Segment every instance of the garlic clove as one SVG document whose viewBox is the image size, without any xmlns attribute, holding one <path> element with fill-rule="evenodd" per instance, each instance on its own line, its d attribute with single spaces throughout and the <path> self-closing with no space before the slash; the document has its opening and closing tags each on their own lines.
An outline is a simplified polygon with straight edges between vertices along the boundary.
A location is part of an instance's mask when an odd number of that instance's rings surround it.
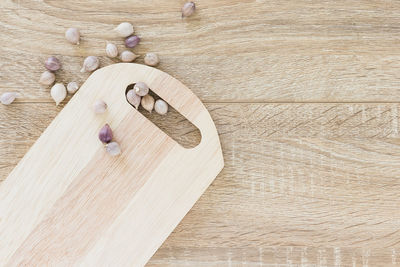
<svg viewBox="0 0 400 267">
<path fill-rule="evenodd" d="M 146 65 L 153 66 L 153 67 L 158 65 L 159 63 L 159 59 L 157 55 L 158 54 L 152 53 L 147 53 L 144 58 L 144 62 Z"/>
<path fill-rule="evenodd" d="M 61 68 L 61 64 L 59 60 L 56 57 L 52 56 L 48 58 L 47 59 L 45 62 L 45 66 L 47 70 L 52 71 L 56 71 L 60 69 Z"/>
<path fill-rule="evenodd" d="M 141 82 L 137 82 L 134 86 L 135 93 L 140 96 L 144 96 L 148 94 L 149 90 L 149 88 L 145 83 Z"/>
<path fill-rule="evenodd" d="M 118 34 L 119 36 L 123 37 L 127 37 L 133 34 L 134 32 L 133 26 L 132 24 L 127 22 L 124 22 L 120 24 L 114 29 Z"/>
<path fill-rule="evenodd" d="M 50 92 L 51 96 L 56 103 L 56 106 L 66 98 L 67 92 L 66 88 L 65 87 L 62 83 L 57 83 L 52 87 Z"/>
<path fill-rule="evenodd" d="M 121 51 L 120 58 L 123 62 L 131 62 L 135 60 L 135 59 L 139 57 L 139 56 L 130 51 L 126 50 L 122 52 Z"/>
<path fill-rule="evenodd" d="M 14 92 L 7 92 L 3 93 L 0 97 L 0 102 L 5 105 L 8 105 L 12 103 L 19 95 L 18 93 Z"/>
<path fill-rule="evenodd" d="M 55 79 L 55 74 L 49 71 L 46 71 L 42 73 L 39 80 L 39 83 L 43 85 L 52 85 L 54 83 Z"/>
<path fill-rule="evenodd" d="M 93 107 L 94 111 L 96 114 L 100 114 L 105 112 L 107 108 L 107 104 L 103 101 L 102 100 L 98 100 L 94 103 Z"/>
<path fill-rule="evenodd" d="M 99 138 L 102 143 L 110 143 L 113 137 L 113 134 L 111 129 L 109 125 L 107 124 L 106 124 L 100 129 L 99 134 Z"/>
<path fill-rule="evenodd" d="M 161 115 L 165 115 L 168 111 L 168 105 L 164 100 L 160 99 L 159 99 L 155 102 L 154 107 L 154 109 L 157 113 Z"/>
<path fill-rule="evenodd" d="M 150 94 L 149 96 L 148 94 L 143 97 L 142 96 L 141 103 L 142 107 L 146 110 L 151 113 L 154 107 L 154 103 L 155 103 L 154 99 Z"/>
<path fill-rule="evenodd" d="M 83 68 L 82 66 L 81 72 L 91 72 L 95 70 L 99 67 L 99 59 L 95 56 L 89 56 L 84 60 L 83 64 Z"/>
<path fill-rule="evenodd" d="M 70 28 L 66 30 L 65 35 L 66 38 L 68 42 L 78 45 L 80 40 L 80 33 L 78 29 L 76 28 Z"/>
<path fill-rule="evenodd" d="M 106 53 L 108 57 L 113 58 L 117 57 L 118 55 L 118 49 L 116 45 L 111 43 L 107 43 L 106 48 Z"/>
<path fill-rule="evenodd" d="M 132 36 L 130 36 L 125 39 L 125 46 L 129 48 L 133 48 L 134 47 L 140 42 L 140 38 L 138 36 L 134 35 Z"/>
<path fill-rule="evenodd" d="M 136 91 L 132 89 L 128 91 L 126 95 L 128 102 L 132 105 L 137 109 L 138 109 L 141 101 L 141 97 L 134 92 Z"/>
<path fill-rule="evenodd" d="M 121 150 L 119 144 L 116 142 L 111 142 L 106 145 L 106 152 L 112 156 L 116 156 L 121 154 Z"/>
<path fill-rule="evenodd" d="M 73 94 L 79 89 L 79 86 L 77 82 L 71 82 L 67 84 L 67 89 L 68 93 Z"/>
<path fill-rule="evenodd" d="M 182 18 L 184 17 L 188 17 L 192 15 L 195 11 L 195 3 L 193 2 L 187 2 L 187 4 L 186 2 L 182 8 Z"/>
</svg>

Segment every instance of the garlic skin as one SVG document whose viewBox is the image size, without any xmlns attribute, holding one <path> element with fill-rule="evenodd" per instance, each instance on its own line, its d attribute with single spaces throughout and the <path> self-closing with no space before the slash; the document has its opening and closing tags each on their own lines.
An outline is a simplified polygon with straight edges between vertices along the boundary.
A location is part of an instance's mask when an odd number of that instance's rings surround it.
<svg viewBox="0 0 400 267">
<path fill-rule="evenodd" d="M 149 88 L 145 83 L 141 82 L 137 82 L 134 86 L 135 93 L 140 96 L 144 96 L 148 94 L 149 90 Z"/>
<path fill-rule="evenodd" d="M 161 115 L 165 115 L 168 111 L 168 105 L 164 100 L 160 99 L 159 99 L 155 102 L 154 107 L 155 111 L 159 114 Z"/>
<path fill-rule="evenodd" d="M 140 41 L 140 38 L 138 36 L 134 35 L 132 36 L 130 36 L 125 39 L 125 46 L 128 48 L 132 48 L 136 46 Z"/>
<path fill-rule="evenodd" d="M 106 152 L 112 156 L 116 156 L 121 154 L 121 150 L 119 144 L 116 142 L 111 142 L 106 145 Z"/>
<path fill-rule="evenodd" d="M 131 62 L 135 60 L 135 59 L 139 57 L 139 56 L 130 51 L 126 50 L 122 52 L 121 51 L 120 57 L 121 61 L 126 62 Z"/>
<path fill-rule="evenodd" d="M 142 96 L 141 104 L 144 109 L 151 113 L 154 107 L 154 103 L 155 103 L 154 99 L 150 94 L 149 96 L 148 94 L 143 97 Z"/>
<path fill-rule="evenodd" d="M 136 91 L 132 89 L 128 91 L 126 95 L 127 101 L 137 109 L 138 109 L 141 101 L 141 97 L 134 92 Z"/>
<path fill-rule="evenodd" d="M 67 91 L 65 87 L 62 83 L 57 83 L 52 87 L 50 92 L 51 96 L 56 103 L 56 107 L 57 106 L 65 99 L 67 95 Z"/>
<path fill-rule="evenodd" d="M 73 81 L 73 82 L 68 83 L 67 85 L 67 89 L 68 93 L 73 94 L 79 89 L 79 87 L 78 83 Z"/>
<path fill-rule="evenodd" d="M 69 42 L 73 44 L 79 45 L 80 37 L 80 33 L 78 29 L 76 28 L 68 28 L 65 33 L 65 37 L 67 40 Z"/>
<path fill-rule="evenodd" d="M 114 29 L 118 34 L 119 36 L 123 37 L 127 37 L 133 34 L 134 32 L 133 26 L 132 24 L 127 22 L 124 22 L 120 24 Z"/>
<path fill-rule="evenodd" d="M 146 65 L 155 67 L 156 66 L 159 64 L 159 59 L 157 55 L 158 54 L 152 53 L 147 53 L 144 58 L 144 62 Z"/>
<path fill-rule="evenodd" d="M 100 129 L 99 134 L 99 138 L 102 143 L 110 143 L 113 137 L 113 134 L 111 129 L 109 125 L 107 124 L 106 124 Z"/>
<path fill-rule="evenodd" d="M 118 49 L 116 45 L 112 43 L 107 43 L 106 48 L 106 53 L 108 57 L 113 58 L 117 57 L 118 55 Z"/>
<path fill-rule="evenodd" d="M 55 74 L 49 71 L 46 71 L 42 73 L 39 80 L 39 83 L 43 85 L 52 85 L 55 81 Z"/>
<path fill-rule="evenodd" d="M 187 2 L 187 4 L 186 2 L 182 8 L 182 18 L 184 17 L 188 17 L 192 15 L 195 11 L 195 3 L 193 2 Z"/>
<path fill-rule="evenodd" d="M 18 93 L 14 92 L 7 92 L 3 93 L 0 97 L 0 102 L 4 105 L 8 105 L 12 103 L 19 95 Z"/>
<path fill-rule="evenodd" d="M 83 68 L 82 66 L 81 72 L 91 72 L 95 70 L 99 67 L 99 59 L 95 56 L 89 56 L 84 60 L 83 64 Z"/>
<path fill-rule="evenodd" d="M 45 66 L 47 70 L 52 71 L 56 71 L 60 69 L 61 68 L 61 64 L 59 60 L 56 57 L 52 56 L 48 58 L 47 58 L 45 62 Z"/>
<path fill-rule="evenodd" d="M 107 108 L 107 104 L 102 100 L 98 100 L 94 103 L 93 108 L 95 113 L 97 114 L 101 114 L 105 112 Z"/>
</svg>

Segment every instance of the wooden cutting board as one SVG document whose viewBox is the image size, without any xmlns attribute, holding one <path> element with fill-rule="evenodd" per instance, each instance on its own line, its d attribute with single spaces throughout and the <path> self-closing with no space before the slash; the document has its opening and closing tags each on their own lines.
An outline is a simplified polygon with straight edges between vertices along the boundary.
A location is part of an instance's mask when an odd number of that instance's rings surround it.
<svg viewBox="0 0 400 267">
<path fill-rule="evenodd" d="M 0 263 L 4 266 L 143 266 L 182 219 L 222 169 L 224 164 L 218 134 L 209 113 L 199 99 L 185 86 L 177 80 L 159 70 L 147 66 L 130 63 L 120 63 L 95 71 L 54 120 L 2 184 L 0 188 Z M 127 86 L 142 80 L 158 95 L 184 116 L 200 130 L 202 138 L 199 145 L 191 149 L 185 149 L 126 102 L 125 93 Z M 108 155 L 98 137 L 99 130 L 107 122 L 113 130 L 114 138 L 121 146 L 122 154 L 116 157 Z M 99 98 L 109 104 L 106 113 L 99 115 L 93 114 L 92 105 Z"/>
</svg>

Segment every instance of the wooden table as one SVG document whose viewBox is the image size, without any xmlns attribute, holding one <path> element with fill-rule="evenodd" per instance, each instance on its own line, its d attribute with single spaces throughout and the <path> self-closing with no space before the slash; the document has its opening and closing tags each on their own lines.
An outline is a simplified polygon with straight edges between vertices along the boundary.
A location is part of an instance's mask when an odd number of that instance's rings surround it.
<svg viewBox="0 0 400 267">
<path fill-rule="evenodd" d="M 59 56 L 64 68 L 57 73 L 57 81 L 65 83 L 75 80 L 82 84 L 89 75 L 78 72 L 85 56 L 99 55 L 103 66 L 119 61 L 106 58 L 104 49 L 106 41 L 114 41 L 122 49 L 124 42 L 111 31 L 120 22 L 131 21 L 143 41 L 133 52 L 143 55 L 147 52 L 157 52 L 161 59 L 160 69 L 179 79 L 195 92 L 209 109 L 219 131 L 225 158 L 225 168 L 215 181 L 149 262 L 148 266 L 400 266 L 400 143 L 399 139 L 400 53 L 400 1 L 377 1 L 244 0 L 226 1 L 198 0 L 197 14 L 183 21 L 180 17 L 181 0 L 128 1 L 80 0 L 2 0 L 0 4 L 0 91 L 18 91 L 23 95 L 14 105 L 0 107 L 0 179 L 4 179 L 61 109 L 55 106 L 49 94 L 49 88 L 39 86 L 37 81 L 43 69 L 43 60 L 50 55 Z M 178 114 L 172 112 L 165 121 L 152 117 L 161 128 L 187 143 L 200 137 L 188 124 L 180 121 Z M 65 43 L 64 34 L 67 27 L 78 27 L 84 36 L 79 47 Z"/>
</svg>

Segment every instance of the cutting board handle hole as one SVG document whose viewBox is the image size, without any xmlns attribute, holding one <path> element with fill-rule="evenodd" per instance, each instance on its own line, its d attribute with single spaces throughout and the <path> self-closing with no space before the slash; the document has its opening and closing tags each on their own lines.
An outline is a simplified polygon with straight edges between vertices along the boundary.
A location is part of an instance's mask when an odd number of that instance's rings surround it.
<svg viewBox="0 0 400 267">
<path fill-rule="evenodd" d="M 139 107 L 138 111 L 142 114 L 165 133 L 168 135 L 183 147 L 186 148 L 193 148 L 200 144 L 201 138 L 201 134 L 199 129 L 184 117 L 184 116 L 169 105 L 168 112 L 166 115 L 162 115 L 158 114 L 154 111 L 150 113 L 141 106 Z M 151 90 L 150 90 L 149 94 L 156 100 L 161 98 Z M 134 84 L 131 84 L 126 88 L 125 95 L 129 90 L 133 89 Z M 131 105 L 134 110 L 136 108 Z"/>
</svg>

